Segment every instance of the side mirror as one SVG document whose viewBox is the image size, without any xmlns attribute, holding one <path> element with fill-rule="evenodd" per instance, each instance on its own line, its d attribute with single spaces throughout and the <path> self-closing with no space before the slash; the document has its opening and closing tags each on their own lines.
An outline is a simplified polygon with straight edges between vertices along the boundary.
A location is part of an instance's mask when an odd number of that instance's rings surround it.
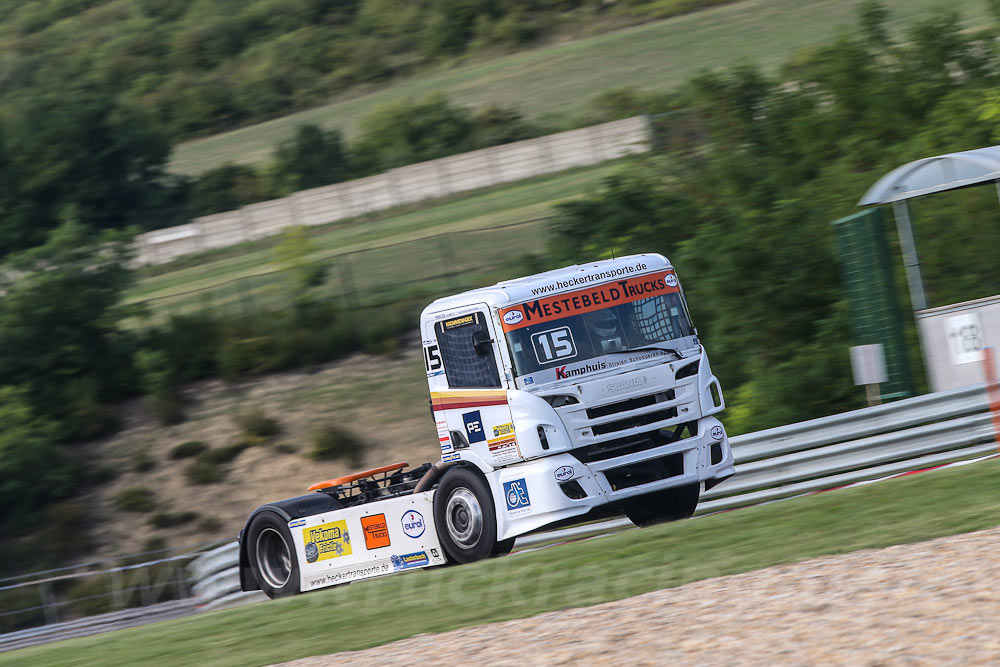
<svg viewBox="0 0 1000 667">
<path fill-rule="evenodd" d="M 493 344 L 494 340 L 488 337 L 488 334 L 482 330 L 475 330 L 472 335 L 472 340 L 474 349 L 477 355 L 482 357 L 488 355 L 491 350 L 491 345 Z"/>
</svg>

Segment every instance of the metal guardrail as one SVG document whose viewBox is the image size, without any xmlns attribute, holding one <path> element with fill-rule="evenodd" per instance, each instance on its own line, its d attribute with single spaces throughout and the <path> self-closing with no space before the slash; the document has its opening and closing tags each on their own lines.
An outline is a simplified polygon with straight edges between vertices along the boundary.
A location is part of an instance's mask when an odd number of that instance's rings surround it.
<svg viewBox="0 0 1000 667">
<path fill-rule="evenodd" d="M 981 456 L 997 450 L 984 384 L 921 396 L 731 438 L 736 464 L 736 475 L 703 495 L 696 514 L 701 514 L 777 500 L 925 467 Z M 236 542 L 205 553 L 189 566 L 195 580 L 194 592 L 205 608 L 215 608 L 236 602 L 264 598 L 262 593 L 240 593 L 239 588 Z M 517 548 L 581 535 L 620 525 L 620 521 L 525 536 L 516 543 Z"/>
</svg>

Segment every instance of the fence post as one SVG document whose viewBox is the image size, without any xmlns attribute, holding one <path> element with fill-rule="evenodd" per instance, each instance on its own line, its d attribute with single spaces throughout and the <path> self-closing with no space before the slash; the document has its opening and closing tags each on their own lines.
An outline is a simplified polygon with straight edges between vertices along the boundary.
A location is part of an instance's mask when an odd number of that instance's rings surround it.
<svg viewBox="0 0 1000 667">
<path fill-rule="evenodd" d="M 53 599 L 50 582 L 46 581 L 41 584 L 40 589 L 40 594 L 43 607 L 43 611 L 45 619 L 47 625 L 59 622 L 58 612 Z"/>
</svg>

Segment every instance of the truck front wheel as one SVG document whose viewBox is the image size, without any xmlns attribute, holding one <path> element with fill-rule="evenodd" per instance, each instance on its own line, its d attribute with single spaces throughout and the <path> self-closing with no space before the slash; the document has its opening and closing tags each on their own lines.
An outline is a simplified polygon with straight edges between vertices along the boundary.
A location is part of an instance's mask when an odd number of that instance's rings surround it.
<svg viewBox="0 0 1000 667">
<path fill-rule="evenodd" d="M 667 489 L 632 498 L 623 503 L 623 508 L 627 516 L 636 526 L 643 527 L 691 517 L 694 513 L 698 503 L 700 492 L 700 483 L 694 483 L 689 485 Z"/>
<path fill-rule="evenodd" d="M 478 474 L 466 468 L 454 467 L 446 471 L 436 491 L 434 498 L 434 514 L 439 540 L 450 559 L 460 563 L 467 563 L 486 558 L 498 553 L 497 526 L 494 506 L 488 485 Z"/>
</svg>

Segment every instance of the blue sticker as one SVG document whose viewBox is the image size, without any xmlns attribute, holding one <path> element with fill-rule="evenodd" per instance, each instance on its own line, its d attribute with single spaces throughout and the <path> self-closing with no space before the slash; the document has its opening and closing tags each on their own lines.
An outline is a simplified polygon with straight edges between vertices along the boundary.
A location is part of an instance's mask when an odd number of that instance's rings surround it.
<svg viewBox="0 0 1000 667">
<path fill-rule="evenodd" d="M 481 418 L 480 411 L 475 411 L 463 414 L 463 419 L 470 444 L 472 443 L 485 441 L 486 437 Z"/>
<path fill-rule="evenodd" d="M 524 379 L 524 385 L 529 385 L 534 384 L 534 380 L 533 377 L 527 376 Z"/>
<path fill-rule="evenodd" d="M 454 452 L 455 453 L 445 454 L 442 457 L 442 461 L 447 462 L 451 462 L 456 461 L 461 459 L 460 453 Z"/>
<path fill-rule="evenodd" d="M 302 526 L 304 526 L 306 522 L 305 519 L 299 519 L 291 521 L 289 524 L 289 528 L 294 528 Z"/>
<path fill-rule="evenodd" d="M 515 516 L 521 514 L 525 514 L 531 512 L 530 500 L 525 479 L 522 478 L 503 483 L 504 495 L 508 514 Z"/>
<path fill-rule="evenodd" d="M 413 568 L 426 566 L 430 563 L 426 552 L 416 552 L 416 553 L 401 555 L 392 555 L 390 558 L 394 571 L 398 571 Z"/>
</svg>

